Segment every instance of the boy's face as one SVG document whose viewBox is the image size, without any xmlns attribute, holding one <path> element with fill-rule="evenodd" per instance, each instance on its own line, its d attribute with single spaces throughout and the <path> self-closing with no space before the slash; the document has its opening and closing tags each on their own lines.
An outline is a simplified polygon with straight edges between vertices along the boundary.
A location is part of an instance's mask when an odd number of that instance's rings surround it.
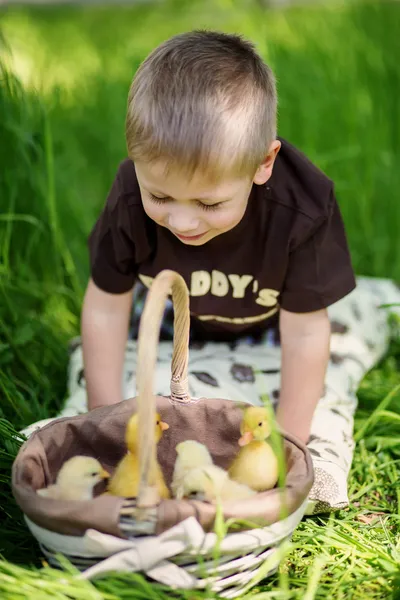
<svg viewBox="0 0 400 600">
<path fill-rule="evenodd" d="M 147 163 L 139 161 L 135 161 L 136 172 L 141 192 L 143 206 L 147 215 L 159 225 L 167 228 L 183 243 L 197 246 L 202 245 L 214 238 L 234 228 L 241 220 L 245 212 L 253 182 L 259 184 L 265 183 L 270 177 L 274 160 L 281 143 L 276 142 L 271 158 L 270 153 L 264 164 L 260 166 L 254 178 L 227 179 L 215 184 L 206 181 L 203 175 L 194 175 L 192 179 L 183 178 L 181 173 L 171 170 L 165 175 L 165 165 L 161 162 Z"/>
</svg>

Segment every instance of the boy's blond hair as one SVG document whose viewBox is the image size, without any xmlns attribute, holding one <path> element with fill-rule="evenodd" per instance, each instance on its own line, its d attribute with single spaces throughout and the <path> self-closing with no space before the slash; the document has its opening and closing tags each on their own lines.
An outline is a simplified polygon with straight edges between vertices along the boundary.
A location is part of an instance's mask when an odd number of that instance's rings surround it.
<svg viewBox="0 0 400 600">
<path fill-rule="evenodd" d="M 177 168 L 190 177 L 198 171 L 216 180 L 228 175 L 253 177 L 258 167 L 266 157 L 270 144 L 276 137 L 276 91 L 274 75 L 256 52 L 252 44 L 238 36 L 209 31 L 194 31 L 173 37 L 159 46 L 147 57 L 138 70 L 130 88 L 126 124 L 126 136 L 129 157 L 133 160 L 164 161 L 166 168 Z"/>
</svg>

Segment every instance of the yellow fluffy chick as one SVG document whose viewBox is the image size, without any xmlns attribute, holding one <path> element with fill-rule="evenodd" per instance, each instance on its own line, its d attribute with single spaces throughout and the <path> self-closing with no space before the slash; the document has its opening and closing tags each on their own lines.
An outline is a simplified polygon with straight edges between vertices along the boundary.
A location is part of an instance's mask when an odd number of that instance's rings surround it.
<svg viewBox="0 0 400 600">
<path fill-rule="evenodd" d="M 172 489 L 174 494 L 177 499 L 190 496 L 192 494 L 200 494 L 206 501 L 213 502 L 219 499 L 220 501 L 239 500 L 249 497 L 256 493 L 246 486 L 230 480 L 227 472 L 223 469 L 213 464 L 211 456 L 205 445 L 193 440 L 187 440 L 177 445 L 176 450 L 178 455 L 175 464 L 172 485 Z"/>
<path fill-rule="evenodd" d="M 102 480 L 109 477 L 108 472 L 104 470 L 100 463 L 95 459 L 91 457 L 83 456 L 78 455 L 70 459 L 63 464 L 56 478 L 56 483 L 46 488 L 38 489 L 37 493 L 42 496 L 60 500 L 88 500 L 93 498 L 93 487 Z"/>
<path fill-rule="evenodd" d="M 214 464 L 213 463 L 211 456 L 206 446 L 194 440 L 187 440 L 180 443 L 176 446 L 177 457 L 175 463 L 171 486 L 172 491 L 175 497 L 183 498 L 182 483 L 187 474 L 194 469 Z"/>
<path fill-rule="evenodd" d="M 240 483 L 248 486 L 257 492 L 269 490 L 276 485 L 278 478 L 278 463 L 276 455 L 270 445 L 266 440 L 270 436 L 271 430 L 268 413 L 265 407 L 252 407 L 245 409 L 240 429 L 241 435 L 239 442 L 241 449 L 231 465 L 228 472 L 231 479 Z"/>
<path fill-rule="evenodd" d="M 187 473 L 183 479 L 181 485 L 178 489 L 177 496 L 178 499 L 193 494 L 200 494 L 206 501 L 211 502 L 219 501 L 224 502 L 236 500 L 241 500 L 250 497 L 256 493 L 247 486 L 231 480 L 225 470 L 215 465 L 207 465 L 207 466 L 195 468 Z"/>
<path fill-rule="evenodd" d="M 125 438 L 128 452 L 120 462 L 108 485 L 107 492 L 117 496 L 128 497 L 137 497 L 139 484 L 139 466 L 138 433 L 138 417 L 136 412 L 130 419 L 127 426 Z M 166 485 L 162 471 L 156 458 L 152 465 L 149 480 L 150 485 L 155 486 L 161 498 L 170 498 L 169 490 Z M 169 428 L 168 424 L 162 421 L 158 412 L 155 417 L 155 439 L 157 444 L 160 440 L 163 432 Z"/>
</svg>

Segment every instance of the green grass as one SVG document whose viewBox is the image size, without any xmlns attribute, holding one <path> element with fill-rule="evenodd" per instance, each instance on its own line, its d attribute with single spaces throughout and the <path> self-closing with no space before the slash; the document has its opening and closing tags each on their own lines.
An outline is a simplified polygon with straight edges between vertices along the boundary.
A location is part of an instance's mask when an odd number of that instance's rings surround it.
<svg viewBox="0 0 400 600">
<path fill-rule="evenodd" d="M 109 577 L 95 584 L 75 581 L 72 574 L 41 567 L 35 542 L 27 532 L 9 491 L 10 467 L 19 445 L 12 432 L 38 419 L 56 414 L 64 400 L 68 340 L 79 331 L 79 312 L 88 271 L 86 237 L 104 201 L 119 161 L 125 156 L 123 129 L 127 90 L 133 72 L 149 50 L 172 33 L 202 26 L 242 32 L 253 40 L 277 72 L 280 96 L 280 133 L 301 148 L 334 179 L 348 234 L 356 272 L 400 279 L 400 169 L 400 64 L 400 4 L 395 2 L 366 3 L 346 2 L 262 12 L 258 3 L 248 0 L 165 1 L 161 3 L 128 7 L 4 9 L 0 16 L 0 514 L 0 599 L 57 598 L 166 598 L 167 590 L 132 574 Z M 337 599 L 400 598 L 399 535 L 400 393 L 393 392 L 400 383 L 400 345 L 399 322 L 392 318 L 393 340 L 387 357 L 365 378 L 359 389 L 360 406 L 356 424 L 357 448 L 349 485 L 352 506 L 331 519 L 316 517 L 303 521 L 289 544 L 279 573 L 248 593 L 251 600 L 333 598 Z M 174 597 L 195 599 L 202 594 L 177 592 Z"/>
</svg>

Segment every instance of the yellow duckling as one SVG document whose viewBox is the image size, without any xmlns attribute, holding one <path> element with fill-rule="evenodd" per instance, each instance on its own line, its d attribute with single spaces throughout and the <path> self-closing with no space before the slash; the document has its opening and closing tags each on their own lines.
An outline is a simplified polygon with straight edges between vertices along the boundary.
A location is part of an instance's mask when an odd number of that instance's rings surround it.
<svg viewBox="0 0 400 600">
<path fill-rule="evenodd" d="M 64 463 L 58 473 L 55 484 L 51 485 L 46 488 L 38 489 L 36 493 L 42 496 L 60 500 L 89 500 L 93 498 L 93 490 L 96 484 L 109 477 L 109 473 L 105 471 L 99 462 L 95 458 L 77 455 L 73 457 Z"/>
<path fill-rule="evenodd" d="M 128 497 L 137 497 L 139 484 L 138 426 L 138 416 L 136 412 L 130 419 L 127 426 L 125 438 L 128 451 L 118 465 L 116 470 L 109 483 L 107 492 L 117 496 Z M 169 490 L 166 485 L 162 471 L 156 458 L 151 469 L 149 484 L 156 487 L 161 498 L 170 498 Z M 169 428 L 168 424 L 162 421 L 160 416 L 157 412 L 155 419 L 155 439 L 157 444 L 160 440 L 163 432 Z"/>
<path fill-rule="evenodd" d="M 199 467 L 205 467 L 213 464 L 212 458 L 206 446 L 194 440 L 187 440 L 177 444 L 176 449 L 177 457 L 175 462 L 171 486 L 172 493 L 176 498 L 181 499 L 185 495 L 183 482 L 188 473 Z"/>
<path fill-rule="evenodd" d="M 269 490 L 276 485 L 278 478 L 278 460 L 270 444 L 265 440 L 269 437 L 271 430 L 268 413 L 265 407 L 258 407 L 252 406 L 245 409 L 240 427 L 241 435 L 239 442 L 241 449 L 231 465 L 228 472 L 231 479 L 245 485 L 258 492 Z"/>
<path fill-rule="evenodd" d="M 199 495 L 209 502 L 214 502 L 218 501 L 225 502 L 237 500 L 242 500 L 255 495 L 256 492 L 248 486 L 237 482 L 230 479 L 227 472 L 223 469 L 213 464 L 202 467 L 198 467 L 188 472 L 184 477 L 176 495 L 177 499 L 188 497 L 192 494 Z"/>
<path fill-rule="evenodd" d="M 187 440 L 180 443 L 176 446 L 177 458 L 175 463 L 173 477 L 171 487 L 176 498 L 180 500 L 184 497 L 190 497 L 192 493 L 202 497 L 208 502 L 238 500 L 244 499 L 256 493 L 247 486 L 242 485 L 230 479 L 227 472 L 223 469 L 213 464 L 212 458 L 206 446 L 194 440 Z"/>
</svg>

